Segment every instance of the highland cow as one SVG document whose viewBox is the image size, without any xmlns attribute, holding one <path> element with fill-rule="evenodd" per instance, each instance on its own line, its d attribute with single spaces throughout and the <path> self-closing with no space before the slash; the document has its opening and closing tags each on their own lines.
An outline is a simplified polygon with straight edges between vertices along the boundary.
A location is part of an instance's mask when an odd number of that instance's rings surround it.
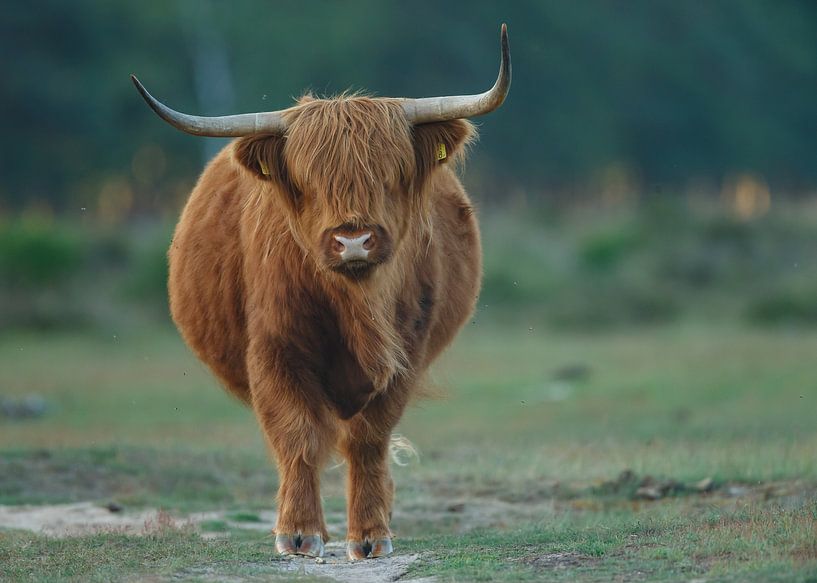
<svg viewBox="0 0 817 583">
<path fill-rule="evenodd" d="M 188 345 L 230 391 L 254 410 L 280 474 L 275 546 L 280 553 L 321 556 L 328 536 L 319 495 L 320 471 L 335 452 L 348 462 L 348 557 L 353 560 L 392 553 L 390 521 L 394 490 L 388 464 L 390 437 L 409 400 L 418 393 L 422 375 L 473 313 L 481 279 L 480 237 L 472 204 L 451 167 L 475 135 L 467 118 L 487 113 L 502 105 L 510 85 L 510 59 L 506 29 L 502 25 L 500 74 L 493 88 L 479 95 L 410 99 L 342 95 L 331 99 L 303 98 L 287 110 L 209 118 L 181 114 L 156 101 L 134 77 L 134 84 L 151 107 L 172 126 L 196 135 L 238 137 L 208 164 L 191 194 L 175 232 L 169 254 L 169 292 L 172 317 Z"/>
</svg>

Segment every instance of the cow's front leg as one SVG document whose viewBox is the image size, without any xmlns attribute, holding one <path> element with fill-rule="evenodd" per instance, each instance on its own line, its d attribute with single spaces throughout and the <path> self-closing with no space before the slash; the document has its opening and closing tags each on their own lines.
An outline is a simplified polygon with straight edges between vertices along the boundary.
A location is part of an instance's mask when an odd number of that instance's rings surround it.
<svg viewBox="0 0 817 583">
<path fill-rule="evenodd" d="M 276 451 L 280 480 L 278 495 L 278 514 L 275 531 L 276 550 L 280 553 L 286 555 L 296 554 L 317 557 L 323 556 L 325 542 L 328 538 L 320 500 L 319 474 L 321 466 L 313 462 L 319 458 L 315 453 L 297 449 L 294 442 L 283 442 Z M 313 439 L 309 433 L 301 433 L 295 440 Z"/>
<path fill-rule="evenodd" d="M 300 366 L 297 359 L 289 358 L 285 364 L 280 352 L 271 347 L 264 347 L 250 365 L 253 406 L 269 447 L 277 462 L 280 483 L 277 497 L 278 513 L 275 531 L 277 552 L 287 555 L 296 554 L 319 557 L 323 555 L 324 544 L 328 539 L 320 498 L 320 472 L 330 455 L 335 441 L 335 427 L 332 414 L 323 402 L 307 369 Z"/>
<path fill-rule="evenodd" d="M 394 486 L 389 469 L 389 448 L 392 429 L 396 424 L 404 404 L 402 394 L 395 399 L 395 391 L 387 395 L 378 395 L 365 410 L 347 422 L 340 442 L 342 452 L 348 463 L 347 494 L 348 520 L 347 553 L 350 560 L 381 557 L 391 554 L 393 548 L 391 540 L 390 522 L 394 492 Z"/>
<path fill-rule="evenodd" d="M 388 457 L 389 436 L 387 435 L 364 440 L 352 440 L 345 445 L 345 453 L 349 467 L 347 487 L 348 521 L 347 548 L 349 560 L 355 560 L 389 555 L 392 551 L 391 534 L 389 526 L 392 498 L 392 481 L 389 474 Z"/>
</svg>

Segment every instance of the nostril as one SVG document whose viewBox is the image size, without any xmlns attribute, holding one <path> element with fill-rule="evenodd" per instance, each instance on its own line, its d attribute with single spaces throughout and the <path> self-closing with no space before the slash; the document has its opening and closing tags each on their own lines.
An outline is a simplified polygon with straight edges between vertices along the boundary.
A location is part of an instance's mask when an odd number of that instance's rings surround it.
<svg viewBox="0 0 817 583">
<path fill-rule="evenodd" d="M 333 235 L 329 246 L 332 254 L 339 257 L 341 261 L 370 260 L 369 256 L 376 244 L 372 232 L 366 232 L 362 233 L 358 232 L 347 235 L 343 233 Z"/>
</svg>

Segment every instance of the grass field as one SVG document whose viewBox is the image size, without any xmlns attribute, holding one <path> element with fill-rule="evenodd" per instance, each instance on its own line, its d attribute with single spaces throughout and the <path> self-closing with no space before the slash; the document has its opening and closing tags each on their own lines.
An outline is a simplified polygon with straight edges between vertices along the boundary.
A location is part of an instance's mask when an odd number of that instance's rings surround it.
<svg viewBox="0 0 817 583">
<path fill-rule="evenodd" d="M 485 306 L 432 374 L 442 397 L 414 404 L 399 428 L 419 449 L 420 457 L 394 470 L 398 489 L 394 523 L 401 581 L 434 576 L 438 581 L 517 580 L 817 581 L 817 330 L 757 329 L 688 319 L 669 325 L 589 333 L 552 331 L 535 318 L 498 314 Z M 93 502 L 92 507 L 115 503 L 120 517 L 154 516 L 138 533 L 124 529 L 56 538 L 21 528 L 0 529 L 0 581 L 218 580 L 378 580 L 376 574 L 301 565 L 275 558 L 268 529 L 277 480 L 251 413 L 223 393 L 169 327 L 55 335 L 17 334 L 0 337 L 0 390 L 4 396 L 42 395 L 49 406 L 43 417 L 0 421 L 0 505 L 65 509 L 69 503 Z M 343 466 L 326 471 L 323 496 L 331 535 L 341 541 L 344 533 Z"/>
</svg>

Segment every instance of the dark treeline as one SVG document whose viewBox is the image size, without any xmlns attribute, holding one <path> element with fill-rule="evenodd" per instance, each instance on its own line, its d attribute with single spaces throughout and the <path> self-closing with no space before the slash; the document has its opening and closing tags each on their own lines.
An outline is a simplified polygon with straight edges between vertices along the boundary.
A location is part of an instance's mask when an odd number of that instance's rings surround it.
<svg viewBox="0 0 817 583">
<path fill-rule="evenodd" d="M 127 76 L 134 71 L 155 95 L 174 107 L 194 113 L 217 114 L 282 108 L 303 91 L 330 94 L 349 89 L 365 89 L 378 95 L 417 96 L 481 91 L 492 84 L 498 63 L 498 28 L 503 20 L 509 25 L 514 67 L 513 88 L 504 109 L 480 121 L 483 139 L 469 167 L 469 182 L 483 200 L 513 192 L 553 196 L 577 192 L 590 193 L 606 180 L 619 180 L 634 190 L 679 192 L 696 184 L 717 187 L 734 174 L 751 173 L 776 189 L 796 193 L 817 189 L 817 4 L 808 0 L 637 0 L 416 2 L 304 2 L 172 0 L 167 2 L 38 0 L 18 3 L 0 16 L 0 51 L 5 57 L 0 106 L 4 120 L 0 172 L 0 207 L 12 210 L 43 203 L 58 210 L 103 204 L 150 210 L 164 206 L 189 188 L 203 161 L 223 142 L 192 138 L 162 124 L 137 96 Z"/>
</svg>

